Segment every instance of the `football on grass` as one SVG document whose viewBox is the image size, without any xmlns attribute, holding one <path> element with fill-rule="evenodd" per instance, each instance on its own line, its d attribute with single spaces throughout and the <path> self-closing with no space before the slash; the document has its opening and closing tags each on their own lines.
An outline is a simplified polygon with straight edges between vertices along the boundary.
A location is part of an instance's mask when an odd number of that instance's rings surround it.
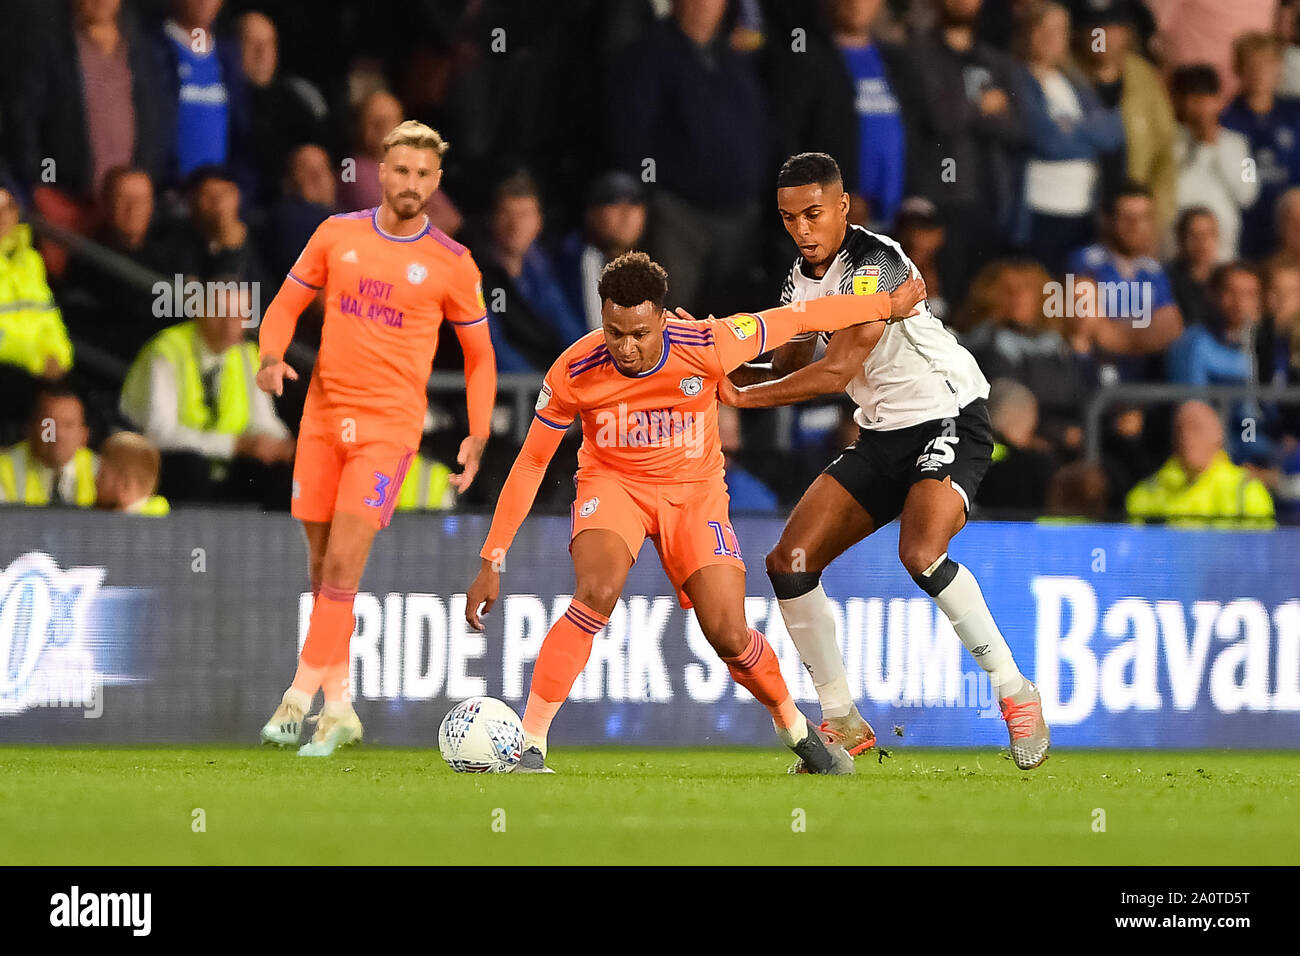
<svg viewBox="0 0 1300 956">
<path fill-rule="evenodd" d="M 458 704 L 444 717 L 439 730 L 439 744 L 442 757 L 453 770 L 459 773 L 508 773 L 520 760 L 524 737 L 521 721 L 512 709 L 502 701 L 488 697 L 473 697 Z"/>
</svg>

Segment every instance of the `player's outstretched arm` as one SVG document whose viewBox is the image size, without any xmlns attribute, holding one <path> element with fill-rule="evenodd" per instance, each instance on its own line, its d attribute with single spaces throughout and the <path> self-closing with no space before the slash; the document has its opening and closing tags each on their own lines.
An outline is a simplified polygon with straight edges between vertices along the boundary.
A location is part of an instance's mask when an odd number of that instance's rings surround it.
<svg viewBox="0 0 1300 956">
<path fill-rule="evenodd" d="M 807 331 L 838 331 L 831 339 L 823 358 L 781 377 L 766 376 L 741 387 L 724 377 L 718 384 L 719 400 L 734 407 L 768 407 L 797 403 L 817 396 L 839 392 L 846 386 L 880 338 L 887 318 L 905 318 L 916 313 L 915 307 L 925 296 L 924 282 L 916 277 L 910 277 L 891 292 L 880 292 L 867 296 L 828 296 L 760 313 L 759 318 L 767 332 L 767 348 Z"/>
<path fill-rule="evenodd" d="M 738 408 L 770 407 L 793 404 L 824 395 L 841 393 L 853 378 L 884 332 L 884 324 L 874 323 L 855 326 L 841 331 L 831 338 L 822 358 L 786 375 L 739 386 L 732 379 L 724 378 L 718 382 L 718 395 L 723 404 Z"/>
<path fill-rule="evenodd" d="M 465 357 L 466 398 L 469 423 L 469 434 L 459 447 L 458 462 L 464 468 L 461 474 L 452 476 L 449 480 L 458 493 L 464 493 L 474 480 L 490 433 L 491 417 L 496 398 L 497 376 L 495 358 L 487 321 L 480 321 L 470 324 L 453 324 L 454 329 Z"/>
<path fill-rule="evenodd" d="M 298 373 L 282 359 L 293 337 L 300 314 L 315 297 L 318 291 L 289 276 L 285 280 L 263 316 L 259 329 L 259 353 L 262 361 L 255 381 L 262 391 L 278 396 L 282 394 L 284 379 L 298 380 Z"/>
<path fill-rule="evenodd" d="M 511 469 L 500 494 L 486 541 L 480 553 L 481 567 L 468 591 L 465 611 L 466 621 L 477 631 L 485 630 L 480 617 L 489 613 L 499 594 L 500 573 L 503 569 L 507 552 L 520 526 L 530 510 L 547 467 L 563 436 L 565 429 L 535 418 L 519 454 Z"/>
<path fill-rule="evenodd" d="M 906 318 L 919 313 L 915 306 L 926 297 L 924 282 L 918 277 L 911 276 L 890 293 L 882 291 L 865 296 L 849 295 L 825 296 L 758 313 L 766 329 L 766 348 L 774 348 L 801 334 L 812 332 L 833 332 L 862 323 Z"/>
</svg>

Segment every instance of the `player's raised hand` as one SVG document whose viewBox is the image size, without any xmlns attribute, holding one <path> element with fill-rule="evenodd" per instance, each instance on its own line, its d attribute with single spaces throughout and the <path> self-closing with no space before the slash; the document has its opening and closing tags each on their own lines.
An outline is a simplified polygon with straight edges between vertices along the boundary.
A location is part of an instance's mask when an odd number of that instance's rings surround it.
<svg viewBox="0 0 1300 956">
<path fill-rule="evenodd" d="M 464 493 L 471 485 L 477 473 L 485 449 L 486 441 L 485 437 L 468 436 L 461 444 L 457 459 L 463 470 L 460 474 L 451 475 L 448 482 L 455 488 L 458 493 Z"/>
<path fill-rule="evenodd" d="M 277 396 L 282 395 L 284 381 L 287 377 L 291 381 L 297 381 L 299 377 L 295 369 L 283 361 L 274 359 L 268 356 L 262 360 L 262 365 L 256 376 L 256 384 L 264 392 Z"/>
<path fill-rule="evenodd" d="M 499 596 L 500 575 L 493 562 L 483 559 L 482 567 L 467 592 L 465 612 L 465 618 L 470 627 L 479 632 L 486 630 L 481 618 L 488 614 Z"/>
<path fill-rule="evenodd" d="M 927 297 L 924 281 L 918 276 L 911 276 L 890 293 L 891 311 L 891 322 L 919 314 L 915 306 Z"/>
</svg>

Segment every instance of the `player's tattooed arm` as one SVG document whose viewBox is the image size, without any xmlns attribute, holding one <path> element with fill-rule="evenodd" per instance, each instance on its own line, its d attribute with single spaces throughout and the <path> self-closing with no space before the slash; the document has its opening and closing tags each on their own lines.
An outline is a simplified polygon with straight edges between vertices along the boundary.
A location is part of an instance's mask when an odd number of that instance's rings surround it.
<svg viewBox="0 0 1300 956">
<path fill-rule="evenodd" d="M 832 335 L 822 358 L 777 379 L 740 387 L 724 379 L 718 385 L 719 398 L 725 404 L 740 408 L 772 407 L 797 403 L 823 395 L 839 393 L 847 387 L 883 334 L 884 325 L 879 323 L 854 326 Z"/>
</svg>

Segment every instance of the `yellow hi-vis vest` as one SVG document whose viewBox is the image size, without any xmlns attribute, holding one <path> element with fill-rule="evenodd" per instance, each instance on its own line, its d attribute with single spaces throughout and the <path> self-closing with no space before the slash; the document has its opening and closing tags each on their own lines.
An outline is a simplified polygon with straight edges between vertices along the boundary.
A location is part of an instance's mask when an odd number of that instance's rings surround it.
<svg viewBox="0 0 1300 956">
<path fill-rule="evenodd" d="M 44 375 L 51 358 L 61 371 L 67 371 L 73 364 L 73 349 L 63 320 L 49 287 L 43 260 L 31 243 L 31 226 L 25 223 L 18 225 L 0 241 L 0 363 L 16 365 L 37 376 Z"/>
<path fill-rule="evenodd" d="M 154 358 L 161 357 L 174 368 L 178 392 L 178 422 L 183 426 L 201 431 L 240 435 L 247 429 L 250 416 L 249 389 L 255 379 L 259 363 L 258 346 L 250 342 L 242 342 L 227 350 L 222 358 L 215 418 L 205 402 L 198 358 L 198 335 L 196 323 L 192 320 L 164 329 L 146 344 L 132 365 L 123 386 L 123 393 L 130 394 L 142 384 L 140 378 L 147 380 Z"/>
<path fill-rule="evenodd" d="M 45 506 L 49 504 L 54 476 L 52 470 L 32 458 L 28 441 L 24 441 L 0 452 L 0 502 L 22 504 L 30 506 Z M 80 508 L 94 505 L 96 498 L 95 478 L 98 466 L 97 456 L 86 447 L 74 452 L 73 463 L 76 480 L 75 502 L 70 502 Z"/>
<path fill-rule="evenodd" d="M 1171 525 L 1182 527 L 1273 527 L 1274 504 L 1265 486 L 1245 469 L 1232 463 L 1225 451 L 1220 451 L 1205 470 L 1193 479 L 1188 475 L 1176 457 L 1171 457 L 1157 472 L 1134 487 L 1126 497 L 1126 507 L 1131 519 L 1163 518 Z"/>
<path fill-rule="evenodd" d="M 452 472 L 442 463 L 417 455 L 413 460 L 403 483 L 396 508 L 402 511 L 446 510 L 453 507 L 455 492 L 448 482 Z"/>
<path fill-rule="evenodd" d="M 170 512 L 170 506 L 168 501 L 165 497 L 155 494 L 146 499 L 143 505 L 134 513 L 145 516 L 158 517 L 167 516 Z"/>
</svg>

